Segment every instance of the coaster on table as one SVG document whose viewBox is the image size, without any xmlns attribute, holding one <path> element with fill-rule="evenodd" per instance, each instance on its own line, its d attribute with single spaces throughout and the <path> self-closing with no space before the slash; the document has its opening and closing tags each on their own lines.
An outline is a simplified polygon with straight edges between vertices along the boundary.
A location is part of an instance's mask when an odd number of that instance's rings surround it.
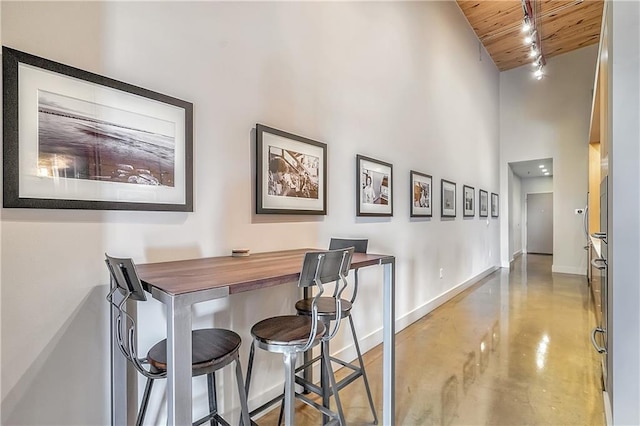
<svg viewBox="0 0 640 426">
<path fill-rule="evenodd" d="M 250 250 L 248 249 L 233 249 L 232 252 L 232 257 L 245 257 L 250 255 Z"/>
</svg>

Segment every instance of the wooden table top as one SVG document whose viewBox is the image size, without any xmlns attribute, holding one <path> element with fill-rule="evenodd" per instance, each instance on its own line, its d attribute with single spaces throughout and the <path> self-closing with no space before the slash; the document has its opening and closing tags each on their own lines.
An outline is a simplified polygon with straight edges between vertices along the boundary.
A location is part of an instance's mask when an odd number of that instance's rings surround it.
<svg viewBox="0 0 640 426">
<path fill-rule="evenodd" d="M 226 256 L 145 264 L 137 265 L 137 271 L 145 287 L 149 290 L 154 287 L 171 295 L 177 295 L 228 286 L 230 294 L 238 293 L 297 281 L 302 265 L 304 253 L 318 249 L 300 249 L 272 252 L 258 253 L 245 257 L 236 257 Z M 381 264 L 383 260 L 391 260 L 394 256 L 375 254 L 354 253 L 352 260 L 351 269 Z"/>
</svg>

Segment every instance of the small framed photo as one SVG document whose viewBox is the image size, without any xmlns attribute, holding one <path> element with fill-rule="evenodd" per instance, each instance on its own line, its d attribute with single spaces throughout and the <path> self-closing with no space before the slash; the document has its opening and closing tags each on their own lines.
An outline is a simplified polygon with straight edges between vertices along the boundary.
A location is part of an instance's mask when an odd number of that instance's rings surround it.
<svg viewBox="0 0 640 426">
<path fill-rule="evenodd" d="M 475 217 L 475 188 L 467 185 L 463 185 L 463 217 Z"/>
<path fill-rule="evenodd" d="M 4 171 L 3 206 L 7 208 L 85 209 L 113 210 L 193 211 L 193 105 L 185 101 L 3 46 L 3 167 Z"/>
<path fill-rule="evenodd" d="M 432 217 L 432 176 L 414 171 L 410 171 L 411 199 L 411 217 Z"/>
<path fill-rule="evenodd" d="M 456 183 L 447 180 L 441 179 L 441 217 L 456 217 Z"/>
<path fill-rule="evenodd" d="M 256 124 L 256 214 L 292 214 L 327 215 L 327 145 L 320 142 L 262 125 Z"/>
<path fill-rule="evenodd" d="M 491 216 L 494 217 L 498 217 L 499 215 L 499 195 L 494 193 L 491 193 Z"/>
<path fill-rule="evenodd" d="M 488 192 L 484 190 L 480 189 L 479 192 L 479 216 L 482 217 L 488 217 Z"/>
<path fill-rule="evenodd" d="M 356 210 L 357 216 L 393 216 L 393 204 L 392 165 L 388 163 L 363 156 L 357 154 L 356 159 L 357 180 L 356 197 L 357 201 Z"/>
</svg>

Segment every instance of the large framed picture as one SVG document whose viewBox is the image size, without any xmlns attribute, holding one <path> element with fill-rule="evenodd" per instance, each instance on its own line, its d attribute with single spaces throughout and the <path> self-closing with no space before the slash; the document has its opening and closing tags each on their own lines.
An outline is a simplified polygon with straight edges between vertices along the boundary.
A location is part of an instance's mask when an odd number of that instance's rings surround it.
<svg viewBox="0 0 640 426">
<path fill-rule="evenodd" d="M 467 185 L 463 185 L 463 217 L 475 217 L 475 188 Z"/>
<path fill-rule="evenodd" d="M 191 103 L 12 49 L 3 46 L 3 137 L 4 208 L 94 209 L 125 210 L 193 211 L 192 178 L 193 162 L 193 107 Z"/>
<path fill-rule="evenodd" d="M 256 124 L 256 178 L 256 214 L 293 214 L 326 215 L 327 211 L 327 145 L 313 140 L 259 124 Z"/>
<path fill-rule="evenodd" d="M 357 212 L 357 216 L 393 216 L 393 204 L 392 165 L 388 163 L 363 156 L 357 154 L 356 159 L 357 181 L 356 195 L 357 203 L 356 208 Z"/>
<path fill-rule="evenodd" d="M 495 193 L 491 193 L 491 216 L 494 217 L 498 217 L 499 215 L 499 195 Z"/>
<path fill-rule="evenodd" d="M 479 192 L 479 216 L 482 217 L 488 217 L 488 192 L 484 190 L 480 189 Z"/>
<path fill-rule="evenodd" d="M 415 171 L 410 171 L 411 199 L 410 217 L 432 217 L 432 176 Z"/>
<path fill-rule="evenodd" d="M 441 217 L 456 217 L 456 183 L 447 180 L 441 179 Z"/>
</svg>

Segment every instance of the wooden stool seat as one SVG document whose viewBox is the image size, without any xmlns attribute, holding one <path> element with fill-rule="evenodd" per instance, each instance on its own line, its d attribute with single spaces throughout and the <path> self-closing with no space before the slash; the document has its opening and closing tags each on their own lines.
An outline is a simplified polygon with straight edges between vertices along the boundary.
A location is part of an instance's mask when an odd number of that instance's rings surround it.
<svg viewBox="0 0 640 426">
<path fill-rule="evenodd" d="M 236 333 L 229 330 L 212 328 L 208 329 L 193 330 L 192 335 L 192 367 L 195 375 L 205 374 L 210 369 L 216 370 L 221 367 L 230 363 L 234 360 L 241 344 L 241 337 Z M 165 371 L 167 367 L 166 364 L 166 338 L 152 347 L 149 351 L 147 357 L 149 364 L 159 371 Z"/>
<path fill-rule="evenodd" d="M 318 314 L 320 316 L 327 316 L 334 320 L 336 316 L 336 300 L 332 297 L 320 297 L 317 302 Z M 295 305 L 295 308 L 299 314 L 306 315 L 311 315 L 312 304 L 313 300 L 312 298 L 307 298 L 298 301 Z M 352 303 L 344 299 L 341 299 L 341 314 L 342 318 L 349 316 L 352 308 Z"/>
<path fill-rule="evenodd" d="M 290 315 L 288 316 L 281 316 L 268 318 L 257 323 L 252 327 L 251 332 L 252 336 L 259 342 L 269 345 L 283 345 L 290 346 L 303 345 L 307 343 L 311 331 L 312 323 L 311 317 L 307 316 Z M 316 339 L 320 340 L 324 335 L 326 331 L 325 325 L 318 321 L 316 331 Z"/>
</svg>

